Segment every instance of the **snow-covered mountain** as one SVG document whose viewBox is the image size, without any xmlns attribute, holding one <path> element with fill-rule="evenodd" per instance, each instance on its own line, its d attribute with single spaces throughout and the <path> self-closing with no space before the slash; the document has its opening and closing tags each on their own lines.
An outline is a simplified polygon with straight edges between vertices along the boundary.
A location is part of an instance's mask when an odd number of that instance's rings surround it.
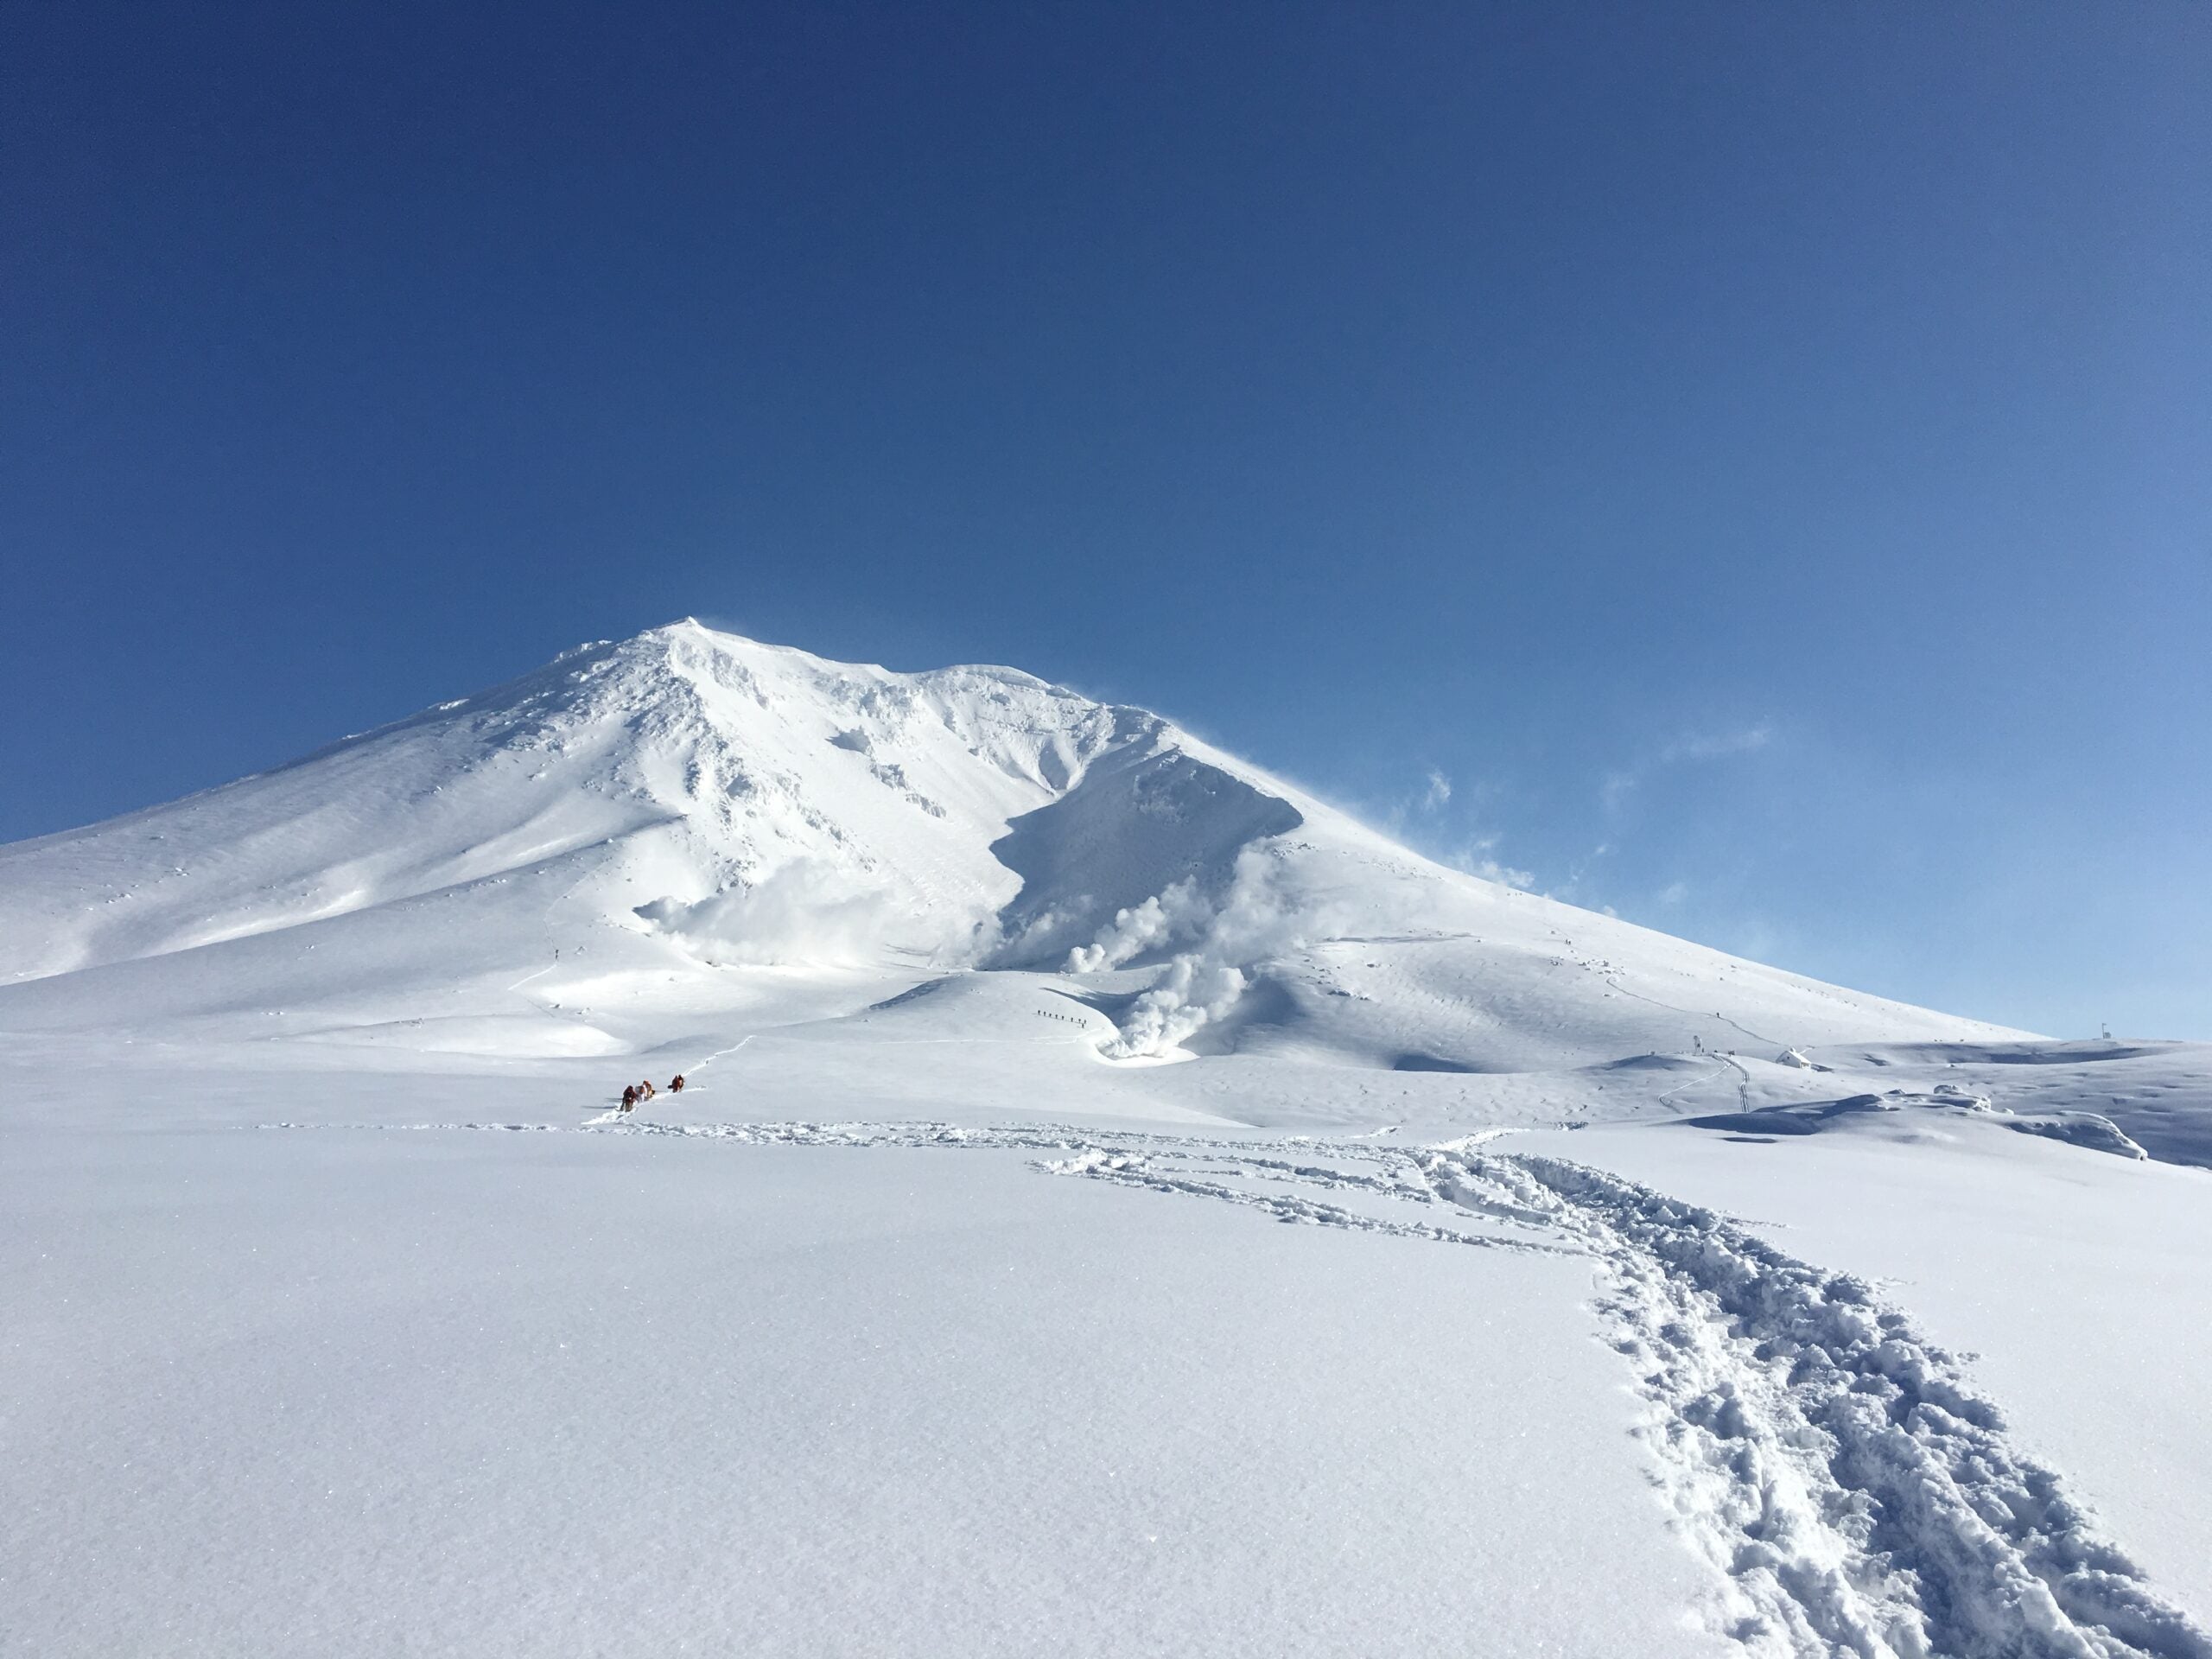
<svg viewBox="0 0 2212 1659">
<path fill-rule="evenodd" d="M 978 969 L 1055 976 L 1105 1019 L 1097 1046 L 1109 1058 L 1232 1051 L 1408 1070 L 1491 1072 L 1586 1065 L 1659 1053 L 2017 1035 L 1808 981 L 1440 867 L 1143 709 L 1105 705 L 1008 668 L 965 667 L 913 675 L 830 661 L 683 623 L 573 651 L 537 673 L 341 742 L 288 766 L 98 825 L 0 849 L 0 1024 L 19 1030 L 186 1025 L 197 1034 L 315 1039 L 514 1055 L 618 1053 L 717 1012 L 854 1009 L 874 999 L 863 988 Z"/>
<path fill-rule="evenodd" d="M 711 1651 L 982 1656 L 1160 1653 L 2212 1656 L 2207 1172 L 2212 1162 L 2212 1046 L 2042 1042 L 1817 983 L 1444 868 L 1162 720 L 995 668 L 897 675 L 682 625 L 575 652 L 537 673 L 187 800 L 0 850 L 0 1239 L 11 1268 L 0 1370 L 0 1626 L 40 1654 Z M 620 1111 L 626 1083 L 690 1080 Z"/>
</svg>

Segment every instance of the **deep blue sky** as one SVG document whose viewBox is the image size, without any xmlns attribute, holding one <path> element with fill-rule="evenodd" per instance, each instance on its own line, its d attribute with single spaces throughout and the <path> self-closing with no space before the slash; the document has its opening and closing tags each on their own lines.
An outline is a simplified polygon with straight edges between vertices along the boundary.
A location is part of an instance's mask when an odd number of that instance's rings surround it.
<svg viewBox="0 0 2212 1659">
<path fill-rule="evenodd" d="M 50 831 L 203 786 L 531 667 L 563 646 L 682 616 L 899 668 L 993 659 L 1165 711 L 1449 855 L 1527 870 L 1539 887 L 1831 979 L 2051 1032 L 2212 1035 L 2212 6 L 1863 3 L 734 7 L 385 3 L 11 6 L 0 12 L 0 644 L 12 669 L 0 734 L 0 839 Z"/>
</svg>

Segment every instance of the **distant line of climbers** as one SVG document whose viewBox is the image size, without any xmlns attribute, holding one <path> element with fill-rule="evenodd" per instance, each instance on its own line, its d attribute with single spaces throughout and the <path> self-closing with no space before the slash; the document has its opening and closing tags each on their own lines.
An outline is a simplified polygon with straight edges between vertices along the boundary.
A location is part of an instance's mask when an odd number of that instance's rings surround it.
<svg viewBox="0 0 2212 1659">
<path fill-rule="evenodd" d="M 658 1091 L 649 1078 L 640 1083 L 626 1086 L 622 1093 L 620 1109 L 623 1113 L 632 1112 L 639 1102 L 654 1097 Z M 681 1093 L 686 1086 L 686 1078 L 680 1073 L 672 1077 L 668 1090 L 672 1093 Z"/>
</svg>

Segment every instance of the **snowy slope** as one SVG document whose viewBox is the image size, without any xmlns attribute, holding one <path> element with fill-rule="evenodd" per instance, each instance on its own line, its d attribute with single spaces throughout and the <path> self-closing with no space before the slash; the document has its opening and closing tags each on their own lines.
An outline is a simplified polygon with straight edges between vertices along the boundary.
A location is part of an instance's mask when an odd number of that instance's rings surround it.
<svg viewBox="0 0 2212 1659">
<path fill-rule="evenodd" d="M 767 1100 L 709 1066 L 700 1089 L 620 1124 L 594 1126 L 562 1077 L 285 1073 L 274 1044 L 252 1065 L 74 1065 L 0 1123 L 0 1244 L 13 1264 L 0 1369 L 0 1646 L 41 1655 L 723 1652 L 784 1655 L 1213 1654 L 1973 1656 L 1974 1659 L 2202 1659 L 2212 1653 L 2212 1516 L 2204 1495 L 2206 1173 L 2128 1160 L 1975 1122 L 1854 1115 L 1889 1135 L 1721 1136 L 1659 1123 L 1536 1135 L 1282 1137 L 1230 1128 L 1012 1126 L 901 1116 L 893 1087 L 913 1051 L 879 1038 L 868 1089 L 812 1090 L 787 1065 Z M 1003 1103 L 1022 1087 L 1028 1051 L 1003 1047 L 985 1094 Z"/>
<path fill-rule="evenodd" d="M 536 674 L 192 798 L 0 851 L 1 1652 L 200 1654 L 1395 1654 L 2212 1658 L 2211 1347 L 2212 1045 L 2050 1042 L 1857 995 L 1443 869 L 1165 721 L 997 668 L 896 675 L 680 625 L 572 653 Z M 608 1110 L 626 1080 L 684 1071 L 692 1086 L 626 1117 Z"/>
<path fill-rule="evenodd" d="M 144 1028 L 181 1019 L 200 1036 L 283 1037 L 510 1055 L 618 1054 L 719 1013 L 791 1006 L 821 1014 L 865 1007 L 885 979 L 976 968 L 1076 975 L 1122 1031 L 1102 1046 L 1118 1057 L 1235 1051 L 1368 1066 L 1487 1072 L 1596 1064 L 1650 1052 L 2018 1036 L 1808 981 L 1439 867 L 1142 709 L 1105 706 L 1007 668 L 899 674 L 759 644 L 686 623 L 572 652 L 537 674 L 345 742 L 286 767 L 99 825 L 0 849 L 0 1024 L 13 1029 Z"/>
</svg>

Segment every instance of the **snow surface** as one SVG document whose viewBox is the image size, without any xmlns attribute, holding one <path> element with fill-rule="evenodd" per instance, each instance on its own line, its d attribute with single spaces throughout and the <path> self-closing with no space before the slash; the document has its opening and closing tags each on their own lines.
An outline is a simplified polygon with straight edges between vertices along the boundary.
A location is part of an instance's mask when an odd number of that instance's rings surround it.
<svg viewBox="0 0 2212 1659">
<path fill-rule="evenodd" d="M 31 1653 L 760 1653 L 2210 1654 L 2212 1047 L 2147 1042 L 2056 1043 L 1827 986 L 1440 868 L 1159 718 L 993 667 L 908 676 L 682 625 L 573 652 L 537 674 L 172 805 L 0 849 L 0 1235 L 10 1250 L 0 1380 L 0 1650 Z M 620 1114 L 622 1084 L 683 1070 L 694 1087 Z"/>
</svg>

